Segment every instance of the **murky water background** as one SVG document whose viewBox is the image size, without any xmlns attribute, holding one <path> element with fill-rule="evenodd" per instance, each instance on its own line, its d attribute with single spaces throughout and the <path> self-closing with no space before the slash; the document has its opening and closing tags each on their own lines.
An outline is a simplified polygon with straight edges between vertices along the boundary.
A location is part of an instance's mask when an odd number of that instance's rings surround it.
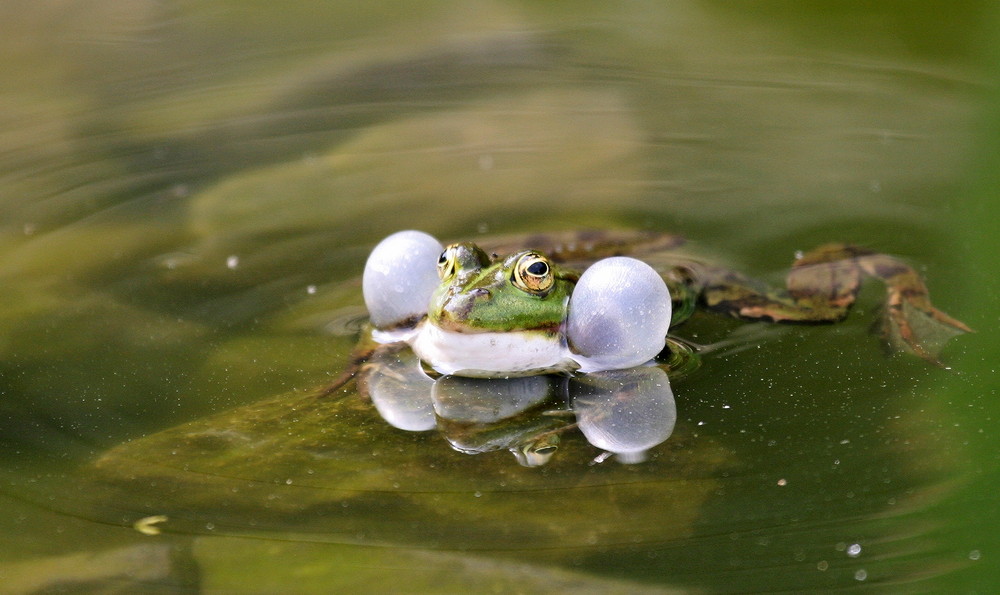
<svg viewBox="0 0 1000 595">
<path fill-rule="evenodd" d="M 531 592 L 765 591 L 877 588 L 892 592 L 992 592 L 1000 583 L 997 514 L 997 205 L 1000 129 L 996 84 L 1000 17 L 991 3 L 665 3 L 609 7 L 599 3 L 430 2 L 361 7 L 318 2 L 272 4 L 10 1 L 0 8 L 0 442 L 0 591 L 25 592 L 47 588 L 282 591 L 478 589 Z M 609 226 L 667 230 L 685 235 L 706 255 L 777 283 L 796 252 L 829 241 L 851 241 L 919 263 L 937 305 L 979 331 L 952 341 L 943 371 L 908 357 L 885 357 L 870 327 L 882 292 L 869 288 L 846 324 L 820 327 L 769 327 L 699 315 L 676 333 L 712 346 L 698 372 L 672 382 L 677 414 L 675 433 L 642 464 L 622 465 L 574 434 L 546 467 L 526 470 L 504 451 L 470 456 L 451 449 L 443 432 L 403 432 L 383 423 L 362 401 L 308 409 L 303 396 L 344 368 L 363 310 L 358 279 L 369 248 L 390 232 L 413 226 L 447 240 L 496 233 Z M 259 451 L 192 442 L 180 454 L 145 446 L 165 435 L 238 431 L 259 436 Z M 295 450 L 309 436 L 295 409 L 329 434 L 324 452 Z M 153 514 L 167 514 L 159 535 L 143 535 L 132 523 Z M 94 466 L 109 451 L 119 458 Z"/>
</svg>

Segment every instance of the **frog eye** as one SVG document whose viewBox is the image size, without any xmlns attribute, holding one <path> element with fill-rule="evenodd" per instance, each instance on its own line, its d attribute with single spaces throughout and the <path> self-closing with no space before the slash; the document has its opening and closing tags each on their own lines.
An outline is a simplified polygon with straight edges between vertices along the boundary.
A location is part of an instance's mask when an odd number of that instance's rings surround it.
<svg viewBox="0 0 1000 595">
<path fill-rule="evenodd" d="M 537 294 L 542 294 L 546 292 L 552 287 L 554 280 L 551 267 L 546 258 L 536 253 L 527 253 L 518 260 L 512 276 L 512 281 L 516 287 L 524 291 Z"/>
<path fill-rule="evenodd" d="M 440 255 L 437 264 L 439 278 L 443 280 L 453 275 L 456 271 L 457 255 L 457 245 L 449 245 Z"/>
</svg>

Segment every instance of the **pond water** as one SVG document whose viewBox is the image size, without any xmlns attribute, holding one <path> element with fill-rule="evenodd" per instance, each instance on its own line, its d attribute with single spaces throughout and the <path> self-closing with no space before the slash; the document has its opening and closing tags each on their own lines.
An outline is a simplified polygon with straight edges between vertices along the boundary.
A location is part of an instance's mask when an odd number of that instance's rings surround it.
<svg viewBox="0 0 1000 595">
<path fill-rule="evenodd" d="M 428 2 L 362 6 L 323 2 L 265 3 L 49 0 L 0 6 L 3 85 L 0 89 L 0 477 L 0 591 L 465 592 L 750 592 L 872 589 L 890 592 L 994 592 L 1000 584 L 998 502 L 997 275 L 1000 11 L 990 2 L 738 2 L 604 3 Z M 846 322 L 827 326 L 767 326 L 700 312 L 673 332 L 704 348 L 699 369 L 676 375 L 638 410 L 617 407 L 630 399 L 592 384 L 515 387 L 484 410 L 465 409 L 462 383 L 424 388 L 417 401 L 373 403 L 350 384 L 319 399 L 314 392 L 346 369 L 364 314 L 359 278 L 369 249 L 394 230 L 416 227 L 443 239 L 605 227 L 668 231 L 688 237 L 693 251 L 777 285 L 796 252 L 836 240 L 903 257 L 925 276 L 935 304 L 978 331 L 950 341 L 940 369 L 911 356 L 888 356 L 872 331 L 884 292 L 868 284 Z M 525 467 L 507 449 L 525 431 L 558 428 L 559 449 L 541 466 Z M 642 435 L 648 451 L 614 456 L 599 423 L 607 418 Z"/>
</svg>

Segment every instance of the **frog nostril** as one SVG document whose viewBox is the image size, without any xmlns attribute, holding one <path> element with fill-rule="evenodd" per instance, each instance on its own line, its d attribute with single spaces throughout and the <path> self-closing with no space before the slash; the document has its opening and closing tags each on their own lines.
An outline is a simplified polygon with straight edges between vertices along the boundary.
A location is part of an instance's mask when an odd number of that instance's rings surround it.
<svg viewBox="0 0 1000 595">
<path fill-rule="evenodd" d="M 488 299 L 490 296 L 490 290 L 483 288 L 478 288 L 468 292 L 468 295 L 472 298 L 478 300 Z"/>
</svg>

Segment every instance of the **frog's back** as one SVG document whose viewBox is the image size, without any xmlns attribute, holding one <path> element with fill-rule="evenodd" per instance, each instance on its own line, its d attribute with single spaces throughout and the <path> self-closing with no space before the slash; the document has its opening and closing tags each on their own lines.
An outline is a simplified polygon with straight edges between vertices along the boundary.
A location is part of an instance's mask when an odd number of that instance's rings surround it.
<svg viewBox="0 0 1000 595">
<path fill-rule="evenodd" d="M 527 249 L 536 250 L 546 255 L 555 262 L 572 267 L 584 267 L 599 259 L 615 256 L 640 256 L 647 253 L 673 250 L 684 244 L 685 240 L 678 235 L 650 231 L 630 230 L 578 230 L 528 234 L 516 234 L 479 238 L 475 241 L 488 252 L 501 255 Z"/>
</svg>

